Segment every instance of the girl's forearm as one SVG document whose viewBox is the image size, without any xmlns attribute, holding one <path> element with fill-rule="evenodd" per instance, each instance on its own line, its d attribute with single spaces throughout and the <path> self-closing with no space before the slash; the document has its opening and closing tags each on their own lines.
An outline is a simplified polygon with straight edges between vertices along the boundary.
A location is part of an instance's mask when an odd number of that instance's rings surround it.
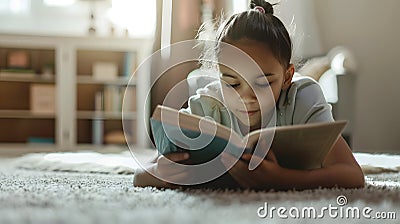
<svg viewBox="0 0 400 224">
<path fill-rule="evenodd" d="M 282 174 L 278 184 L 277 183 L 277 188 L 282 189 L 305 189 L 323 187 L 332 187 L 355 188 L 364 187 L 364 176 L 361 170 L 358 166 L 354 166 L 347 164 L 336 164 L 331 166 L 313 170 L 295 170 L 282 168 Z"/>
</svg>

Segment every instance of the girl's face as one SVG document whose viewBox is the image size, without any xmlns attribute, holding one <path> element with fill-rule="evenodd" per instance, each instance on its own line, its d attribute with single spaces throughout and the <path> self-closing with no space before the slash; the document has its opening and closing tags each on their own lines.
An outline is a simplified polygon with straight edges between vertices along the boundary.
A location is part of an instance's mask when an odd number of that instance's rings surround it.
<svg viewBox="0 0 400 224">
<path fill-rule="evenodd" d="M 293 64 L 287 68 L 281 64 L 272 54 L 267 45 L 253 40 L 243 39 L 229 44 L 231 44 L 248 54 L 257 64 L 261 68 L 262 74 L 259 69 L 254 70 L 250 68 L 243 74 L 239 74 L 233 70 L 223 65 L 220 66 L 220 76 L 224 100 L 230 110 L 238 119 L 242 125 L 253 130 L 260 128 L 262 119 L 266 114 L 270 114 L 276 103 L 279 97 L 281 90 L 286 89 L 290 86 L 294 71 Z"/>
</svg>

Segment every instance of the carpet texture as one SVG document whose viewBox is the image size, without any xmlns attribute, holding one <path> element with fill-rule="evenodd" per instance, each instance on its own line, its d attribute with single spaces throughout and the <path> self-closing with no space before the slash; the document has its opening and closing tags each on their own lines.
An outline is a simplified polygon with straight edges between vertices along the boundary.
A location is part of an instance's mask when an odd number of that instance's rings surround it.
<svg viewBox="0 0 400 224">
<path fill-rule="evenodd" d="M 79 172 L 119 174 L 133 174 L 135 169 L 139 167 L 139 165 L 133 157 L 131 153 L 128 151 L 117 154 L 104 154 L 87 151 L 89 152 L 69 153 L 29 154 L 15 160 L 13 166 L 24 169 L 31 170 L 54 171 Z M 390 172 L 400 172 L 400 156 L 398 155 L 377 154 L 361 153 L 353 153 L 356 159 L 363 169 L 364 174 L 376 174 Z M 134 152 L 134 155 L 138 161 L 150 161 L 155 151 L 142 149 Z"/>
<path fill-rule="evenodd" d="M 360 189 L 322 189 L 302 191 L 274 192 L 195 190 L 175 190 L 132 187 L 132 175 L 70 173 L 62 172 L 44 172 L 9 169 L 1 169 L 0 174 L 0 223 L 106 223 L 228 223 L 232 224 L 241 223 L 333 223 L 364 223 L 368 221 L 374 223 L 398 223 L 398 216 L 396 220 L 336 219 L 328 217 L 321 219 L 281 219 L 277 217 L 261 219 L 257 215 L 257 209 L 267 203 L 274 207 L 284 206 L 288 208 L 294 206 L 300 209 L 306 206 L 313 206 L 317 209 L 331 204 L 337 206 L 336 198 L 340 195 L 347 196 L 348 206 L 363 208 L 367 206 L 375 211 L 386 212 L 397 212 L 397 217 L 400 209 L 400 182 L 398 174 L 389 173 L 368 176 L 366 188 Z"/>
<path fill-rule="evenodd" d="M 118 175 L 122 170 L 115 169 L 115 164 L 108 166 L 113 168 L 107 174 L 82 172 L 77 170 L 70 172 L 61 172 L 32 170 L 15 168 L 27 156 L 18 159 L 0 160 L 0 223 L 131 223 L 228 223 L 232 224 L 243 223 L 399 223 L 400 197 L 400 175 L 396 172 L 388 172 L 366 175 L 366 186 L 361 189 L 321 189 L 301 191 L 273 192 L 266 192 L 222 190 L 210 190 L 204 189 L 194 190 L 180 189 L 176 190 L 132 187 L 133 174 Z M 296 219 L 292 218 L 284 219 L 278 217 L 276 211 L 273 218 L 260 218 L 257 214 L 257 210 L 267 202 L 269 207 L 301 208 L 313 206 L 317 211 L 330 205 L 338 207 L 337 198 L 340 194 L 347 198 L 347 204 L 342 208 L 355 207 L 361 209 L 368 207 L 372 208 L 371 216 L 375 216 L 379 212 L 392 212 L 396 215 L 396 219 L 367 219 L 362 216 L 358 218 L 331 218 L 327 212 L 323 219 Z M 123 168 L 132 170 L 132 163 L 128 162 L 128 166 Z"/>
</svg>

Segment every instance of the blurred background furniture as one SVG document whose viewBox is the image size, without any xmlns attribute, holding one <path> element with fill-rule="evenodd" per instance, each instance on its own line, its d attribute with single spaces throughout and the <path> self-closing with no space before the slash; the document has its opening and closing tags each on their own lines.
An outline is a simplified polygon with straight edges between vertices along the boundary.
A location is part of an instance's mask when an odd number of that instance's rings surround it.
<svg viewBox="0 0 400 224">
<path fill-rule="evenodd" d="M 312 58 L 305 60 L 304 64 L 299 69 L 299 73 L 302 75 L 311 77 L 319 83 L 324 94 L 326 101 L 332 105 L 332 112 L 335 120 L 348 120 L 349 122 L 342 134 L 343 136 L 350 146 L 352 145 L 352 139 L 354 127 L 355 89 L 354 90 L 356 76 L 355 73 L 357 65 L 354 56 L 348 48 L 342 46 L 338 46 L 331 49 L 326 55 Z"/>
</svg>

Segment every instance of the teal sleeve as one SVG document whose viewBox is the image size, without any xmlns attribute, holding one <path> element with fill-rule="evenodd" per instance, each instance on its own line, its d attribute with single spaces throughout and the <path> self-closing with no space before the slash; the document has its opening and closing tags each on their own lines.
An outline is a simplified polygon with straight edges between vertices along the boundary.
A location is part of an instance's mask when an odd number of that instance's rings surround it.
<svg viewBox="0 0 400 224">
<path fill-rule="evenodd" d="M 156 147 L 159 152 L 159 153 L 164 155 L 169 153 L 178 152 L 182 151 L 175 145 L 170 141 L 163 128 L 161 123 L 151 119 L 150 121 L 151 123 L 152 131 Z"/>
<path fill-rule="evenodd" d="M 215 98 L 209 96 L 201 95 L 196 95 L 189 98 L 189 102 L 188 103 L 189 107 L 187 108 L 180 109 L 180 112 L 186 113 L 193 114 L 204 117 L 210 117 L 215 121 L 229 127 L 231 126 L 230 121 L 230 117 L 227 110 L 223 107 L 222 103 Z M 184 151 L 176 146 L 168 137 L 161 123 L 154 120 L 151 120 L 152 131 L 156 147 L 161 154 L 164 154 Z"/>
<path fill-rule="evenodd" d="M 157 121 L 151 119 L 150 121 L 153 135 L 156 147 L 159 152 L 159 153 L 164 155 L 169 153 L 182 152 L 183 150 L 178 147 L 174 144 L 172 142 L 168 137 L 161 122 L 157 122 Z M 194 96 L 189 99 L 189 107 L 187 108 L 180 109 L 180 112 L 192 114 L 192 110 L 196 114 L 204 117 L 204 113 L 201 106 L 199 105 L 202 105 L 203 98 L 199 98 L 199 97 Z"/>
<path fill-rule="evenodd" d="M 213 82 L 203 88 L 198 90 L 196 95 L 191 96 L 188 101 L 188 108 L 180 109 L 180 112 L 197 115 L 203 117 L 207 117 L 212 119 L 216 122 L 228 127 L 232 126 L 231 120 L 231 116 L 228 110 L 226 109 L 221 101 L 220 84 L 219 82 Z M 154 139 L 157 148 L 160 153 L 163 154 L 183 151 L 172 142 L 168 137 L 161 123 L 152 120 L 151 122 Z"/>
</svg>

